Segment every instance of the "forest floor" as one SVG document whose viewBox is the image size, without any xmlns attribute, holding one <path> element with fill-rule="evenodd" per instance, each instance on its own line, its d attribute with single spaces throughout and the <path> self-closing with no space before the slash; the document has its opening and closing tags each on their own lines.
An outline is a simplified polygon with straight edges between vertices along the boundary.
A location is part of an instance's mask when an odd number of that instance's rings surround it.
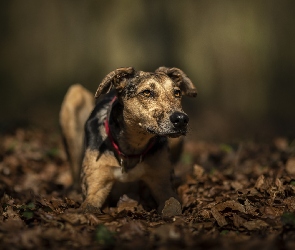
<svg viewBox="0 0 295 250">
<path fill-rule="evenodd" d="M 163 218 L 154 211 L 145 211 L 140 204 L 126 196 L 122 197 L 116 206 L 103 212 L 83 213 L 79 209 L 82 199 L 80 194 L 69 190 L 71 183 L 69 165 L 66 159 L 59 135 L 40 131 L 19 129 L 13 133 L 0 136 L 0 249 L 153 249 L 295 249 L 295 143 L 285 138 L 276 138 L 269 144 L 258 143 L 251 141 L 234 144 L 223 144 L 187 141 L 181 162 L 176 166 L 177 190 L 183 204 L 183 215 L 170 218 Z"/>
</svg>

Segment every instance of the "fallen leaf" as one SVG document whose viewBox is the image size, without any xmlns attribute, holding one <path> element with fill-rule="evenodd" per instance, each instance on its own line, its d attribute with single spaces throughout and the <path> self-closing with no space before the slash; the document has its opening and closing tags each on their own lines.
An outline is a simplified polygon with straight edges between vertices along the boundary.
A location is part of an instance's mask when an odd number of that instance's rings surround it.
<svg viewBox="0 0 295 250">
<path fill-rule="evenodd" d="M 294 212 L 295 210 L 295 196 L 291 196 L 293 197 L 288 197 L 282 201 L 284 202 L 282 203 L 286 204 L 289 210 Z"/>
<path fill-rule="evenodd" d="M 165 205 L 162 211 L 163 218 L 164 217 L 170 217 L 180 215 L 182 214 L 182 210 L 181 205 L 179 201 L 172 197 L 170 199 L 165 202 Z"/>
<path fill-rule="evenodd" d="M 199 165 L 195 164 L 193 168 L 193 174 L 197 179 L 201 178 L 204 173 L 204 168 Z"/>
<path fill-rule="evenodd" d="M 120 199 L 117 204 L 117 209 L 118 213 L 119 213 L 124 210 L 134 212 L 136 211 L 138 206 L 138 202 L 130 198 L 125 194 L 120 198 Z"/>
<path fill-rule="evenodd" d="M 239 182 L 238 181 L 234 181 L 230 183 L 231 187 L 236 190 L 238 190 L 243 189 L 243 185 Z"/>
<path fill-rule="evenodd" d="M 277 217 L 282 215 L 284 211 L 284 209 L 281 209 L 269 206 L 264 206 L 260 208 L 261 214 L 262 212 L 265 216 L 270 217 L 270 216 L 273 217 Z"/>
<path fill-rule="evenodd" d="M 213 216 L 217 222 L 220 227 L 222 227 L 228 224 L 224 216 L 220 214 L 218 210 L 214 207 L 212 209 L 211 207 L 211 212 Z"/>
<path fill-rule="evenodd" d="M 255 230 L 259 230 L 263 228 L 265 228 L 269 226 L 267 223 L 262 220 L 256 219 L 258 220 L 247 221 L 242 225 L 247 229 L 251 231 Z"/>
<path fill-rule="evenodd" d="M 163 242 L 167 242 L 170 240 L 176 241 L 181 240 L 182 236 L 180 230 L 174 225 L 173 224 L 171 225 L 165 224 L 167 225 L 162 225 L 153 230 L 152 231 L 152 237 L 155 238 L 159 239 L 160 242 L 165 243 Z"/>
<path fill-rule="evenodd" d="M 259 190 L 264 185 L 264 181 L 265 179 L 264 175 L 260 175 L 255 184 L 255 188 Z"/>
<path fill-rule="evenodd" d="M 42 232 L 41 228 L 37 228 L 39 227 L 35 228 L 23 230 L 20 233 L 19 231 L 20 243 L 18 243 L 25 247 L 24 248 L 28 249 L 37 248 L 41 245 L 42 241 L 42 240 L 41 236 Z"/>
<path fill-rule="evenodd" d="M 217 204 L 216 206 L 215 204 L 215 209 L 219 210 L 217 211 L 222 211 L 226 209 L 227 208 L 229 208 L 233 210 L 240 211 L 240 212 L 245 213 L 245 209 L 243 205 L 238 202 L 230 200 L 231 201 L 227 201 Z"/>
<path fill-rule="evenodd" d="M 295 157 L 291 157 L 293 158 L 289 158 L 286 164 L 286 170 L 288 174 L 293 175 L 295 176 Z"/>
<path fill-rule="evenodd" d="M 246 213 L 251 215 L 256 216 L 258 215 L 258 211 L 257 211 L 258 209 L 250 203 L 248 199 L 244 202 Z"/>
<path fill-rule="evenodd" d="M 142 222 L 138 221 L 131 221 L 123 225 L 120 229 L 120 235 L 122 239 L 127 240 L 131 240 L 136 236 L 140 236 L 144 235 L 146 230 L 144 229 L 145 227 Z"/>
<path fill-rule="evenodd" d="M 234 213 L 233 216 L 233 220 L 234 226 L 237 228 L 241 228 L 239 227 L 243 226 L 246 221 L 245 219 Z"/>
</svg>

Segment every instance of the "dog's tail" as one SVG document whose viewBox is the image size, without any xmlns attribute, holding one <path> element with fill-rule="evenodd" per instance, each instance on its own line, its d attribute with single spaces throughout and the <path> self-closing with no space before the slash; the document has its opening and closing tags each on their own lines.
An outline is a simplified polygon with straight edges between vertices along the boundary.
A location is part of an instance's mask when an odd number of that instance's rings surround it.
<svg viewBox="0 0 295 250">
<path fill-rule="evenodd" d="M 69 162 L 70 162 L 74 187 L 78 188 L 80 184 L 80 174 L 83 154 L 84 144 L 84 125 L 94 107 L 94 98 L 92 94 L 87 90 L 79 84 L 75 84 L 70 87 L 66 94 L 62 103 L 59 117 L 61 129 L 63 137 L 65 148 Z"/>
</svg>

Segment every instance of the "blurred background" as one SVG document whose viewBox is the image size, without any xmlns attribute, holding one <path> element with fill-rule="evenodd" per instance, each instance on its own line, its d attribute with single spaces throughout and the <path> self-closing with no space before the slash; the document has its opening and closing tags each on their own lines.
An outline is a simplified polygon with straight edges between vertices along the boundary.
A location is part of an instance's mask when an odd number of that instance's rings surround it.
<svg viewBox="0 0 295 250">
<path fill-rule="evenodd" d="M 17 126 L 34 126 L 58 131 L 58 114 L 60 105 L 67 88 L 77 81 L 93 92 L 106 74 L 120 66 L 132 66 L 139 70 L 153 71 L 160 66 L 174 66 L 183 70 L 191 79 L 200 93 L 196 99 L 185 98 L 184 105 L 191 118 L 191 132 L 188 136 L 195 139 L 218 140 L 260 138 L 281 135 L 293 137 L 295 126 L 295 1 L 250 0 L 246 1 L 226 0 L 221 1 L 193 0 L 189 1 L 165 0 L 152 1 L 148 0 L 89 0 L 85 1 L 71 0 L 2 0 L 0 4 L 0 53 L 0 132 L 3 133 Z"/>
</svg>

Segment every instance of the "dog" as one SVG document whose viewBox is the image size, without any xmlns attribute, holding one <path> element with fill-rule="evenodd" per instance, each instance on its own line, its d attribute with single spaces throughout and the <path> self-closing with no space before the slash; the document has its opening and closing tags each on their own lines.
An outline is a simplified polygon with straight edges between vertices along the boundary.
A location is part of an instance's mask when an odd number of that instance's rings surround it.
<svg viewBox="0 0 295 250">
<path fill-rule="evenodd" d="M 135 71 L 133 67 L 117 68 L 111 72 L 102 80 L 95 94 L 96 104 L 90 92 L 78 84 L 72 86 L 68 91 L 63 101 L 60 113 L 60 123 L 68 157 L 70 162 L 74 184 L 78 185 L 80 177 L 82 182 L 82 191 L 84 200 L 81 206 L 82 208 L 93 207 L 101 209 L 105 203 L 115 183 L 120 182 L 124 183 L 129 182 L 143 181 L 150 190 L 153 197 L 157 204 L 157 209 L 160 214 L 167 210 L 172 203 L 173 210 L 172 215 L 181 214 L 181 207 L 178 196 L 173 190 L 171 182 L 171 173 L 174 169 L 169 155 L 168 138 L 178 138 L 186 134 L 189 118 L 182 108 L 181 102 L 182 96 L 196 97 L 197 93 L 196 89 L 191 81 L 182 70 L 175 68 L 160 67 L 154 72 Z"/>
</svg>

